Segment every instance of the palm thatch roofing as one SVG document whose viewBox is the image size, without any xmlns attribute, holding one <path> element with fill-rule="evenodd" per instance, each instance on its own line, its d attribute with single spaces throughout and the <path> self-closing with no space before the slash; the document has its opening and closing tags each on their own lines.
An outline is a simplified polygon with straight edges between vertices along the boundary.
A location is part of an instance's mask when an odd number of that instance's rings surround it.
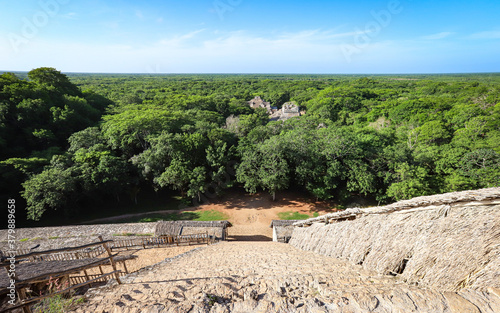
<svg viewBox="0 0 500 313">
<path fill-rule="evenodd" d="M 494 187 L 485 189 L 454 192 L 437 195 L 416 197 L 409 200 L 403 200 L 386 206 L 369 208 L 352 208 L 339 212 L 331 213 L 318 217 L 296 222 L 293 226 L 309 226 L 315 223 L 329 223 L 338 220 L 354 219 L 359 216 L 374 214 L 386 214 L 399 211 L 417 209 L 423 209 L 427 208 L 431 209 L 436 206 L 447 205 L 480 205 L 484 203 L 488 203 L 496 199 L 500 205 L 500 187 Z"/>
<path fill-rule="evenodd" d="M 466 288 L 484 290 L 490 287 L 500 288 L 500 188 L 485 189 L 416 198 L 380 208 L 348 210 L 296 223 L 294 225 L 310 227 L 295 227 L 289 244 L 301 249 L 314 251 L 320 254 L 347 260 L 384 274 L 391 274 L 399 276 L 407 282 L 443 290 L 456 291 Z"/>
<path fill-rule="evenodd" d="M 271 228 L 276 227 L 280 227 L 291 226 L 295 223 L 301 221 L 299 220 L 272 220 L 270 227 Z"/>
<path fill-rule="evenodd" d="M 293 223 L 300 221 L 298 220 L 272 220 L 270 227 L 273 228 L 273 240 L 279 242 L 288 243 L 288 242 L 292 236 L 293 230 L 294 228 Z"/>
<path fill-rule="evenodd" d="M 96 266 L 109 264 L 110 260 L 107 258 L 96 258 L 59 261 L 48 261 L 26 262 L 16 264 L 15 270 L 16 276 L 16 287 L 27 286 L 33 282 L 49 280 L 51 277 L 55 278 L 66 274 L 77 273 L 85 269 L 91 268 Z M 10 284 L 10 279 L 4 269 L 3 272 L 0 276 L 0 294 L 4 293 Z M 115 262 L 121 262 L 136 257 L 134 256 L 116 256 L 113 258 Z"/>
<path fill-rule="evenodd" d="M 191 233 L 187 228 L 216 228 L 224 230 L 227 228 L 232 226 L 231 222 L 224 220 L 226 221 L 159 221 L 156 226 L 155 233 L 156 236 L 174 236 L 184 234 L 188 232 Z"/>
<path fill-rule="evenodd" d="M 180 235 L 182 228 L 183 227 L 179 224 L 175 223 L 169 223 L 159 222 L 156 227 L 155 231 L 155 235 L 158 236 L 176 236 Z"/>
</svg>

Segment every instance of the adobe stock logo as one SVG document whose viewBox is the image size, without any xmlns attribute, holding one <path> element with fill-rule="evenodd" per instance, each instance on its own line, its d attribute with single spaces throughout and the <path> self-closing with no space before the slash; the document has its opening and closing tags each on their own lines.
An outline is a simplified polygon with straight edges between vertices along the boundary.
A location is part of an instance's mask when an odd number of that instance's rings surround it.
<svg viewBox="0 0 500 313">
<path fill-rule="evenodd" d="M 38 3 L 40 10 L 36 12 L 33 16 L 29 17 L 22 17 L 22 25 L 20 33 L 9 33 L 8 37 L 11 44 L 15 52 L 18 52 L 21 46 L 29 43 L 29 41 L 37 36 L 41 28 L 46 27 L 49 23 L 51 18 L 55 17 L 59 13 L 61 5 L 64 5 L 70 2 L 70 0 L 40 0 Z"/>
<path fill-rule="evenodd" d="M 404 9 L 399 0 L 391 0 L 387 5 L 386 9 L 383 9 L 379 11 L 372 10 L 370 13 L 373 18 L 372 20 L 366 23 L 364 29 L 355 28 L 354 44 L 342 44 L 341 47 L 342 52 L 347 62 L 351 64 L 353 55 L 359 54 L 370 45 L 374 38 L 378 36 L 382 30 L 388 27 L 391 23 L 394 15 L 400 14 Z"/>
</svg>

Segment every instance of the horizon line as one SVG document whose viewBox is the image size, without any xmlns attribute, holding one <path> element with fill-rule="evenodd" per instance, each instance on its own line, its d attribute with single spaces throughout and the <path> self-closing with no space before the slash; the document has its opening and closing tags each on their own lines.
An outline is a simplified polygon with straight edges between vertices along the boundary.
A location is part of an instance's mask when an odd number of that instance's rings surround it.
<svg viewBox="0 0 500 313">
<path fill-rule="evenodd" d="M 439 72 L 405 73 L 334 73 L 283 73 L 275 72 L 277 73 L 240 72 L 242 73 L 234 72 L 226 72 L 228 73 L 220 72 L 206 73 L 202 72 L 198 73 L 194 72 L 150 73 L 144 72 L 95 72 L 61 71 L 61 73 L 70 74 L 86 74 L 90 75 L 94 74 L 103 75 L 174 75 L 314 75 L 323 76 L 340 75 L 345 76 L 352 75 L 374 75 L 378 76 L 403 75 L 461 75 L 500 74 L 500 72 Z M 27 73 L 30 71 L 24 70 L 0 70 L 0 74 L 11 73 Z"/>
</svg>

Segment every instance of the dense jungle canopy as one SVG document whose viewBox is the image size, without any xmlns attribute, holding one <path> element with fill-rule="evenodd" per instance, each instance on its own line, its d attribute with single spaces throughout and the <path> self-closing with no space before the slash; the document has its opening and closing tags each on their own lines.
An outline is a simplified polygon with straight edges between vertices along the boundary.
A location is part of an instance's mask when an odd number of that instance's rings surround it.
<svg viewBox="0 0 500 313">
<path fill-rule="evenodd" d="M 500 186 L 500 74 L 428 75 L 374 75 L 366 77 L 351 75 L 166 75 L 64 74 L 52 68 L 39 68 L 26 73 L 5 73 L 0 76 L 0 179 L 2 197 L 17 197 L 25 201 L 27 219 L 38 220 L 51 212 L 62 212 L 67 215 L 80 215 L 95 203 L 105 201 L 140 201 L 144 190 L 174 190 L 186 198 L 203 201 L 205 193 L 221 195 L 227 188 L 242 188 L 253 193 L 264 190 L 274 196 L 284 189 L 297 188 L 305 190 L 314 198 L 344 204 L 353 196 L 369 197 L 381 203 L 435 193 Z M 279 109 L 284 103 L 294 102 L 301 107 L 302 116 L 270 122 L 266 109 L 251 109 L 247 102 L 258 95 Z"/>
</svg>

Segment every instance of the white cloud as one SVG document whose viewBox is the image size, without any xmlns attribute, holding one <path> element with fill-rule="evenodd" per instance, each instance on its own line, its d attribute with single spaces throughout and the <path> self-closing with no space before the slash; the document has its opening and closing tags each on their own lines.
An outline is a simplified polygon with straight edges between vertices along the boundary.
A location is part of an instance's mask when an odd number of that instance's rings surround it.
<svg viewBox="0 0 500 313">
<path fill-rule="evenodd" d="M 0 69 L 15 70 L 27 70 L 43 66 L 51 66 L 65 72 L 118 72 L 213 73 L 362 73 L 433 72 L 440 71 L 433 65 L 435 54 L 434 43 L 424 44 L 419 40 L 393 41 L 381 41 L 375 36 L 366 46 L 360 47 L 351 56 L 351 62 L 348 61 L 342 49 L 346 42 L 355 42 L 354 37 L 367 33 L 359 31 L 346 33 L 332 31 L 308 30 L 291 33 L 278 33 L 263 35 L 252 34 L 245 31 L 225 32 L 202 29 L 169 37 L 149 43 L 142 41 L 135 44 L 125 45 L 102 44 L 93 42 L 82 43 L 63 41 L 32 40 L 24 46 L 21 52 L 15 54 L 12 49 L 0 49 Z M 8 64 L 2 64 L 2 60 L 8 60 Z M 462 51 L 454 47 L 451 51 Z"/>
<path fill-rule="evenodd" d="M 454 34 L 453 32 L 441 32 L 439 33 L 433 34 L 421 37 L 422 39 L 427 40 L 438 40 L 443 39 L 450 36 Z"/>
<path fill-rule="evenodd" d="M 500 30 L 497 30 L 493 31 L 486 31 L 475 33 L 469 36 L 468 38 L 473 39 L 500 39 Z"/>
<path fill-rule="evenodd" d="M 319 69 L 331 62 L 344 62 L 338 43 L 327 39 L 331 35 L 315 31 L 308 31 L 276 35 L 272 37 L 257 36 L 241 31 L 216 35 L 203 29 L 167 38 L 152 44 L 138 44 L 133 46 L 96 44 L 92 43 L 50 42 L 42 39 L 30 41 L 19 54 L 9 50 L 0 50 L 0 60 L 9 60 L 9 68 L 22 70 L 45 66 L 52 66 L 64 71 L 99 72 L 150 72 L 152 68 L 159 68 L 163 71 L 170 72 L 285 72 L 288 67 L 289 71 L 302 72 L 315 71 L 306 67 L 313 65 Z M 0 68 L 4 68 L 7 64 L 0 64 Z"/>
<path fill-rule="evenodd" d="M 76 19 L 77 15 L 77 13 L 73 12 L 68 13 L 60 16 L 64 17 L 63 18 L 72 20 Z"/>
<path fill-rule="evenodd" d="M 161 40 L 157 43 L 157 45 L 169 47 L 173 48 L 178 47 L 185 45 L 188 40 L 193 38 L 197 35 L 205 31 L 205 29 L 200 29 L 181 35 L 177 35 L 170 38 L 166 38 Z"/>
<path fill-rule="evenodd" d="M 108 21 L 103 23 L 103 26 L 110 29 L 116 30 L 120 28 L 120 26 L 119 22 L 115 21 Z"/>
</svg>

